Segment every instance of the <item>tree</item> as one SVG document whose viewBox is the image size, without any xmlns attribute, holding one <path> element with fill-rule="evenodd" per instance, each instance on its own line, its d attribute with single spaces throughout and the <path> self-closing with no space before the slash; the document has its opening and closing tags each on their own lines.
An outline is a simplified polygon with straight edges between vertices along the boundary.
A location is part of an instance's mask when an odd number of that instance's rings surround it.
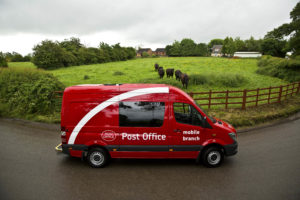
<svg viewBox="0 0 300 200">
<path fill-rule="evenodd" d="M 60 46 L 68 51 L 73 53 L 75 56 L 77 51 L 78 53 L 78 51 L 82 46 L 83 48 L 83 43 L 82 45 L 79 38 L 72 37 L 69 39 L 70 40 L 66 39 L 58 44 L 60 45 Z"/>
<path fill-rule="evenodd" d="M 148 58 L 150 55 L 146 52 L 142 52 L 142 55 L 140 55 L 144 58 Z"/>
<path fill-rule="evenodd" d="M 290 17 L 292 21 L 289 23 L 282 24 L 282 25 L 267 33 L 268 34 L 264 37 L 267 39 L 267 38 L 271 38 L 279 40 L 281 40 L 285 37 L 289 37 L 287 48 L 288 46 L 287 50 L 291 50 L 292 51 L 294 56 L 299 55 L 300 55 L 300 3 L 299 1 L 290 13 Z"/>
<path fill-rule="evenodd" d="M 23 62 L 23 56 L 20 54 L 16 52 L 12 52 L 11 62 Z"/>
<path fill-rule="evenodd" d="M 222 53 L 226 55 L 233 56 L 233 55 L 236 50 L 235 42 L 234 41 L 231 37 L 226 37 L 224 41 L 222 49 Z"/>
<path fill-rule="evenodd" d="M 0 67 L 8 67 L 7 62 L 3 53 L 1 51 L 0 53 Z"/>
<path fill-rule="evenodd" d="M 169 49 L 170 53 L 168 56 L 176 56 L 174 57 L 179 56 L 181 55 L 181 49 L 180 51 L 181 47 L 179 41 L 177 41 L 175 40 L 173 44 L 171 46 L 170 51 Z"/>
<path fill-rule="evenodd" d="M 244 41 L 239 38 L 241 37 L 236 37 L 234 41 L 236 47 L 236 51 L 247 51 L 247 49 L 246 45 Z"/>
<path fill-rule="evenodd" d="M 7 62 L 11 62 L 12 54 L 13 53 L 7 52 L 3 54 Z"/>
<path fill-rule="evenodd" d="M 84 64 L 93 64 L 98 62 L 97 56 L 99 52 L 99 49 L 95 48 L 89 48 L 83 47 L 78 50 L 78 57 L 81 63 Z"/>
<path fill-rule="evenodd" d="M 99 48 L 95 48 L 91 47 L 88 48 L 81 44 L 80 39 L 76 38 L 70 38 L 69 40 L 65 39 L 64 41 L 60 42 L 55 42 L 48 40 L 43 41 L 32 49 L 34 50 L 32 61 L 40 68 L 48 69 L 55 68 L 86 64 L 104 63 L 105 62 L 125 60 L 134 58 L 136 54 L 135 49 L 131 47 L 121 47 L 119 43 L 112 46 L 102 42 L 100 43 Z M 26 60 L 30 60 L 30 55 L 26 56 Z M 12 57 L 14 55 L 8 55 Z M 22 59 L 25 60 L 25 57 Z"/>
<path fill-rule="evenodd" d="M 286 51 L 284 50 L 286 45 L 286 41 L 285 40 L 281 40 L 273 38 L 267 38 L 262 41 L 261 47 L 263 54 L 268 55 L 279 57 L 285 57 Z"/>
<path fill-rule="evenodd" d="M 191 39 L 185 38 L 181 40 L 181 42 L 175 40 L 172 45 L 168 45 L 165 47 L 166 51 L 166 54 L 169 56 L 207 56 L 208 54 L 208 48 L 206 44 L 204 43 L 197 44 Z"/>
<path fill-rule="evenodd" d="M 62 62 L 65 67 L 71 66 L 78 65 L 78 60 L 76 56 L 74 56 L 74 54 L 70 52 L 63 48 L 62 51 Z"/>
<path fill-rule="evenodd" d="M 167 56 L 171 56 L 171 53 L 172 45 L 167 45 L 165 48 L 166 54 Z"/>
<path fill-rule="evenodd" d="M 245 40 L 245 43 L 247 51 L 256 51 L 261 52 L 261 40 L 255 40 L 253 36 L 252 36 L 247 40 Z"/>
<path fill-rule="evenodd" d="M 197 43 L 196 50 L 196 56 L 207 56 L 209 53 L 207 44 L 203 43 L 199 43 L 198 45 Z"/>
<path fill-rule="evenodd" d="M 122 61 L 126 60 L 127 57 L 125 49 L 120 46 L 120 43 L 118 43 L 112 46 L 113 52 L 116 58 L 116 61 Z"/>
<path fill-rule="evenodd" d="M 182 39 L 182 41 L 180 43 L 180 55 L 183 56 L 195 56 L 196 52 L 195 49 L 196 51 L 196 43 L 191 39 L 184 38 L 186 39 Z"/>
<path fill-rule="evenodd" d="M 102 42 L 101 42 L 99 46 L 99 47 L 102 51 L 105 59 L 105 62 L 115 61 L 116 60 L 114 55 L 112 47 L 106 43 Z"/>
<path fill-rule="evenodd" d="M 49 69 L 64 67 L 64 60 L 63 55 L 64 57 L 64 51 L 62 47 L 60 46 L 58 42 L 54 42 L 50 40 L 44 40 L 33 48 L 33 62 L 38 68 Z"/>
<path fill-rule="evenodd" d="M 23 61 L 26 62 L 30 62 L 32 58 L 32 55 L 30 53 L 28 54 L 27 55 L 23 57 Z"/>
<path fill-rule="evenodd" d="M 210 49 L 215 45 L 223 45 L 224 41 L 223 39 L 213 39 L 209 42 L 208 47 Z"/>
<path fill-rule="evenodd" d="M 125 51 L 126 49 L 127 59 L 132 59 L 136 57 L 136 50 L 132 47 L 127 47 L 126 46 Z"/>
</svg>

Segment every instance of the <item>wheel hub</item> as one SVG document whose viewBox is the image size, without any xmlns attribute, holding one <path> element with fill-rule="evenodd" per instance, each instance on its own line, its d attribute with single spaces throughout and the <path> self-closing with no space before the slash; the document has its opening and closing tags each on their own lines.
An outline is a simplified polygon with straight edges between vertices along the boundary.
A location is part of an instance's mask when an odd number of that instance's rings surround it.
<svg viewBox="0 0 300 200">
<path fill-rule="evenodd" d="M 213 151 L 209 153 L 207 157 L 207 160 L 209 164 L 213 165 L 217 165 L 221 160 L 221 156 L 220 152 L 217 151 Z"/>
<path fill-rule="evenodd" d="M 97 166 L 101 165 L 104 161 L 104 155 L 100 152 L 93 152 L 90 156 L 90 160 L 92 164 Z"/>
</svg>

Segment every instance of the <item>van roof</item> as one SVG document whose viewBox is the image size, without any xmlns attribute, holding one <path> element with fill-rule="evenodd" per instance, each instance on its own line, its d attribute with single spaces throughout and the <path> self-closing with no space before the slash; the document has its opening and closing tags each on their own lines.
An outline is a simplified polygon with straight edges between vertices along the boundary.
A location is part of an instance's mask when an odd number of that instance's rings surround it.
<svg viewBox="0 0 300 200">
<path fill-rule="evenodd" d="M 65 93 L 121 93 L 131 91 L 137 89 L 145 88 L 162 87 L 168 87 L 169 89 L 169 93 L 172 94 L 180 94 L 193 101 L 193 99 L 186 93 L 180 89 L 176 87 L 164 84 L 81 84 L 83 85 L 78 85 L 67 87 L 64 92 Z"/>
<path fill-rule="evenodd" d="M 68 87 L 65 90 L 65 92 L 78 91 L 83 92 L 87 91 L 89 93 L 94 91 L 95 92 L 106 92 L 104 91 L 116 92 L 123 91 L 121 92 L 130 91 L 136 89 L 144 88 L 157 87 L 170 87 L 169 85 L 163 84 L 79 84 L 81 85 L 76 85 Z"/>
</svg>

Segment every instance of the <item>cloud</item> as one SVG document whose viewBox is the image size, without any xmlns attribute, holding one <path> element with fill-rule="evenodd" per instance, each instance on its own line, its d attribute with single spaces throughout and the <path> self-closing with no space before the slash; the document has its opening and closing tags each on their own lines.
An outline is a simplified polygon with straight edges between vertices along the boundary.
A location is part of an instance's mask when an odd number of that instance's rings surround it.
<svg viewBox="0 0 300 200">
<path fill-rule="evenodd" d="M 86 40 L 93 44 L 102 41 L 115 41 L 118 39 L 122 39 L 121 43 L 130 44 L 165 45 L 177 40 L 184 38 L 191 38 L 198 42 L 207 42 L 214 38 L 222 38 L 229 36 L 245 38 L 249 38 L 251 35 L 255 37 L 262 37 L 269 31 L 281 24 L 289 21 L 289 13 L 296 4 L 298 0 L 226 0 L 150 0 L 84 0 L 10 0 L 0 0 L 0 41 L 13 36 L 17 37 L 30 38 L 28 35 L 35 35 L 39 38 L 58 38 L 70 36 L 77 36 Z M 96 36 L 103 37 L 98 39 Z M 89 41 L 95 39 L 98 41 Z"/>
</svg>

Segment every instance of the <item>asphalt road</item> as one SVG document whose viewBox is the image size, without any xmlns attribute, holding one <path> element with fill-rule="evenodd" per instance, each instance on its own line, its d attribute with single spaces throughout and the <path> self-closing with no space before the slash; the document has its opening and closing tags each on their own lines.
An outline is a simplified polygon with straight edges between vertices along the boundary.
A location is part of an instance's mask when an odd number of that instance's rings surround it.
<svg viewBox="0 0 300 200">
<path fill-rule="evenodd" d="M 226 159 L 221 168 L 209 169 L 190 160 L 114 160 L 110 165 L 103 169 L 91 169 L 88 164 L 76 158 L 72 158 L 62 154 L 57 154 L 54 150 L 54 146 L 60 142 L 58 126 L 40 124 L 4 119 L 0 119 L 0 199 L 115 199 L 143 199 L 227 199 L 300 199 L 300 120 L 290 122 L 276 126 L 240 134 L 238 138 L 239 144 L 239 151 L 237 155 Z"/>
</svg>

